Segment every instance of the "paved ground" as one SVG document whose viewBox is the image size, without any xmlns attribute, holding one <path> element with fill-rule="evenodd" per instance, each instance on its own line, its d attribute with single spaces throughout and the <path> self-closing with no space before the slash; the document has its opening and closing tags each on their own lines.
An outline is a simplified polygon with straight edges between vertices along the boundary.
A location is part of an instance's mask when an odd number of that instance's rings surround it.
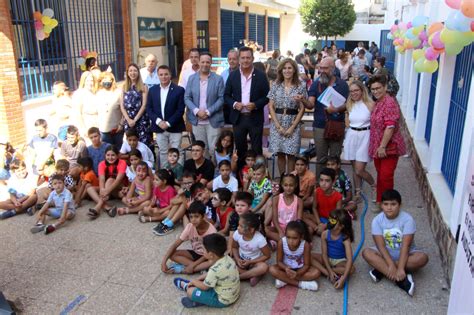
<svg viewBox="0 0 474 315">
<path fill-rule="evenodd" d="M 67 227 L 47 236 L 43 234 L 32 235 L 29 230 L 34 223 L 34 218 L 22 215 L 0 222 L 0 289 L 24 314 L 58 314 L 65 310 L 68 305 L 73 304 L 71 314 L 181 314 L 196 313 L 269 314 L 278 292 L 274 287 L 272 277 L 267 275 L 257 287 L 251 288 L 248 283 L 243 283 L 241 297 L 235 305 L 225 310 L 214 310 L 202 308 L 191 311 L 183 309 L 179 301 L 182 295 L 172 285 L 172 276 L 160 273 L 160 260 L 170 243 L 177 238 L 181 229 L 164 237 L 154 236 L 151 231 L 153 225 L 139 223 L 136 216 L 119 217 L 112 219 L 105 215 L 94 221 L 89 221 L 85 213 L 89 205 L 85 204 L 78 212 L 76 219 Z M 405 158 L 400 161 L 396 176 L 396 184 L 404 199 L 403 207 L 415 217 L 418 230 L 416 237 L 417 245 L 430 253 L 430 262 L 424 270 L 415 274 L 416 288 L 415 296 L 411 298 L 387 280 L 374 285 L 368 277 L 369 268 L 362 258 L 358 258 L 355 264 L 357 270 L 350 280 L 349 301 L 349 314 L 446 314 L 449 292 L 442 271 L 437 247 L 428 224 L 428 220 L 409 160 Z M 292 314 L 342 314 L 343 293 L 332 288 L 327 280 L 319 279 L 319 292 L 298 291 Z M 360 239 L 360 221 L 355 221 L 357 238 L 353 245 L 354 251 Z M 369 208 L 366 219 L 366 233 L 370 233 L 370 223 L 373 215 Z M 373 244 L 371 237 L 367 234 L 365 246 Z M 315 239 L 315 250 L 319 249 L 319 239 Z"/>
</svg>

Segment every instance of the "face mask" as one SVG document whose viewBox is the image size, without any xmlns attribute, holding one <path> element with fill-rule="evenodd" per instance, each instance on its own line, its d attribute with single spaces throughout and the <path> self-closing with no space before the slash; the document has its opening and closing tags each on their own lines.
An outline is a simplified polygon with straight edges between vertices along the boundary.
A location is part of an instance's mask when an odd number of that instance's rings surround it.
<svg viewBox="0 0 474 315">
<path fill-rule="evenodd" d="M 333 218 L 329 218 L 328 221 L 327 228 L 330 230 L 334 228 L 337 224 L 338 221 L 337 220 Z"/>
<path fill-rule="evenodd" d="M 106 88 L 107 89 L 111 88 L 112 84 L 112 82 L 102 82 L 102 87 Z"/>
</svg>

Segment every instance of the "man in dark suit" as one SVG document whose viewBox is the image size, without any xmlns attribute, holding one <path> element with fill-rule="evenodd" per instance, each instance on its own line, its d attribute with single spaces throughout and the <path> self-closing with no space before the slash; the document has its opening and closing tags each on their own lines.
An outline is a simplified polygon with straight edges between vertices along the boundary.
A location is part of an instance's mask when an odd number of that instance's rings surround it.
<svg viewBox="0 0 474 315">
<path fill-rule="evenodd" d="M 251 145 L 252 149 L 262 155 L 262 142 L 264 119 L 264 113 L 263 108 L 269 101 L 267 97 L 269 90 L 269 84 L 266 76 L 264 72 L 258 70 L 253 67 L 253 50 L 248 47 L 241 47 L 239 50 L 239 59 L 240 67 L 238 71 L 231 72 L 226 83 L 224 98 L 226 106 L 231 108 L 229 120 L 232 123 L 237 153 L 239 157 L 239 166 L 243 166 L 244 156 L 247 150 L 247 135 L 250 135 Z"/>
<path fill-rule="evenodd" d="M 150 88 L 147 98 L 146 110 L 152 124 L 152 131 L 157 133 L 157 143 L 159 148 L 160 158 L 160 165 L 163 165 L 167 160 L 167 152 L 169 148 L 175 148 L 180 149 L 181 143 L 182 133 L 185 129 L 185 125 L 183 117 L 185 108 L 184 97 L 185 90 L 181 87 L 171 82 L 171 75 L 169 67 L 165 65 L 161 65 L 158 69 L 158 76 L 161 83 Z M 180 153 L 180 160 L 185 159 Z"/>
</svg>

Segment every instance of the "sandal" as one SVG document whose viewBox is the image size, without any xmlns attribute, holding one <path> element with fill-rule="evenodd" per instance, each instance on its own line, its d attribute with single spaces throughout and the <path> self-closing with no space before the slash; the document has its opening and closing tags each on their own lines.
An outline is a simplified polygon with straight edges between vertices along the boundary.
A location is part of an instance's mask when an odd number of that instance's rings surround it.
<svg viewBox="0 0 474 315">
<path fill-rule="evenodd" d="M 96 219 L 99 215 L 98 211 L 96 209 L 90 208 L 88 213 L 87 214 L 90 218 L 92 220 Z"/>
<path fill-rule="evenodd" d="M 129 210 L 131 210 L 127 207 L 121 207 L 117 209 L 117 212 L 119 216 L 129 214 Z"/>
<path fill-rule="evenodd" d="M 106 211 L 109 216 L 113 218 L 114 217 L 117 215 L 117 207 L 113 206 L 113 207 L 107 210 Z"/>
<path fill-rule="evenodd" d="M 375 203 L 376 203 L 377 193 L 377 188 L 375 184 L 374 184 L 370 186 L 371 188 L 371 194 L 372 202 Z"/>
<path fill-rule="evenodd" d="M 353 199 L 355 203 L 360 203 L 362 200 L 361 194 L 361 190 L 360 188 L 356 188 L 355 190 L 354 197 Z"/>
<path fill-rule="evenodd" d="M 139 216 L 139 221 L 142 223 L 152 222 L 151 218 L 150 216 L 146 216 L 142 214 L 142 215 Z"/>
<path fill-rule="evenodd" d="M 182 291 L 186 291 L 189 283 L 190 283 L 190 281 L 182 278 L 175 278 L 173 281 L 174 284 L 178 290 Z"/>
</svg>

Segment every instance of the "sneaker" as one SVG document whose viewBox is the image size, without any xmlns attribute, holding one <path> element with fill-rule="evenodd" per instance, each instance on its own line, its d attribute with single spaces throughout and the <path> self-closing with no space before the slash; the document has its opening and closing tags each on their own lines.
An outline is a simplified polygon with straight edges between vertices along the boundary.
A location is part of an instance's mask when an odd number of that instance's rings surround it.
<svg viewBox="0 0 474 315">
<path fill-rule="evenodd" d="M 254 277 L 250 278 L 250 286 L 253 287 L 257 285 L 258 283 L 259 281 L 260 283 L 261 278 L 259 275 L 258 277 Z"/>
<path fill-rule="evenodd" d="M 306 290 L 315 291 L 319 290 L 318 289 L 318 285 L 316 281 L 299 281 L 299 288 Z"/>
<path fill-rule="evenodd" d="M 277 289 L 281 288 L 287 285 L 288 284 L 278 279 L 275 280 L 275 285 Z"/>
<path fill-rule="evenodd" d="M 379 271 L 375 269 L 373 269 L 369 271 L 369 274 L 372 280 L 376 283 L 380 282 L 383 279 L 384 275 Z"/>
<path fill-rule="evenodd" d="M 188 287 L 188 285 L 190 281 L 182 278 L 175 278 L 173 281 L 174 284 L 178 290 L 182 291 L 186 291 Z"/>
<path fill-rule="evenodd" d="M 167 225 L 163 224 L 161 227 L 161 229 L 154 230 L 154 234 L 159 236 L 163 236 L 170 233 L 174 230 L 174 227 L 168 227 Z"/>
<path fill-rule="evenodd" d="M 161 222 L 157 224 L 153 229 L 153 231 L 156 231 L 157 232 L 161 230 L 164 224 Z"/>
<path fill-rule="evenodd" d="M 205 305 L 204 304 L 197 302 L 192 301 L 191 299 L 187 297 L 183 297 L 181 300 L 182 304 L 185 308 L 193 308 L 201 306 Z"/>
<path fill-rule="evenodd" d="M 3 213 L 0 214 L 0 220 L 7 219 L 12 217 L 16 215 L 16 211 L 12 209 L 13 210 L 8 210 L 3 212 Z"/>
<path fill-rule="evenodd" d="M 412 297 L 414 293 L 415 285 L 413 278 L 411 274 L 407 274 L 406 278 L 404 280 L 396 282 L 397 286 L 403 290 L 410 296 Z"/>
<path fill-rule="evenodd" d="M 41 232 L 45 230 L 45 225 L 41 223 L 40 223 L 38 224 L 37 224 L 33 227 L 30 229 L 31 233 L 33 233 L 33 234 Z"/>
<path fill-rule="evenodd" d="M 36 212 L 35 207 L 31 207 L 26 210 L 28 211 L 26 211 L 29 216 L 33 216 L 35 213 Z"/>
<path fill-rule="evenodd" d="M 44 230 L 45 234 L 47 235 L 54 232 L 56 229 L 57 228 L 53 225 L 49 225 L 45 227 Z"/>
</svg>

